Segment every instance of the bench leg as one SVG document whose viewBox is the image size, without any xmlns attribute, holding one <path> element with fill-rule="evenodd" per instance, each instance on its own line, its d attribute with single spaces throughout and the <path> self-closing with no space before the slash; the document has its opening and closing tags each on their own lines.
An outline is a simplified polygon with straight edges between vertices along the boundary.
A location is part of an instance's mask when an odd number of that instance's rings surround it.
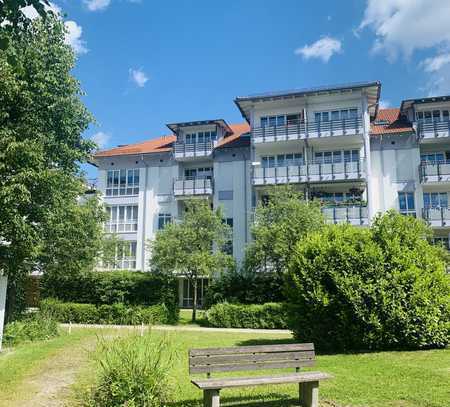
<svg viewBox="0 0 450 407">
<path fill-rule="evenodd" d="M 204 393 L 204 407 L 220 407 L 220 397 L 219 390 L 205 390 Z"/>
<path fill-rule="evenodd" d="M 299 384 L 300 402 L 301 407 L 319 407 L 318 401 L 319 397 L 319 381 L 314 382 L 301 383 Z"/>
</svg>

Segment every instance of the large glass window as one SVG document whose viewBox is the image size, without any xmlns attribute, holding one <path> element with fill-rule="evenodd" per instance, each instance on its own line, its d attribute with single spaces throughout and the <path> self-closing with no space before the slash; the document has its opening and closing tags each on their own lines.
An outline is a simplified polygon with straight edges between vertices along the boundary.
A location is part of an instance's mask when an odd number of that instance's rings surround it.
<svg viewBox="0 0 450 407">
<path fill-rule="evenodd" d="M 230 234 L 229 238 L 226 242 L 223 250 L 226 254 L 231 255 L 233 255 L 233 218 L 227 218 L 226 217 L 225 222 L 230 228 Z"/>
<path fill-rule="evenodd" d="M 107 177 L 106 196 L 118 196 L 137 195 L 139 192 L 139 169 L 122 169 L 120 170 L 109 170 L 107 173 Z"/>
<path fill-rule="evenodd" d="M 316 122 L 323 121 L 328 122 L 326 121 L 333 120 L 341 120 L 351 118 L 357 118 L 358 112 L 359 111 L 355 108 L 349 108 L 351 109 L 346 109 L 329 111 L 315 112 L 314 114 L 314 118 Z"/>
<path fill-rule="evenodd" d="M 424 209 L 437 208 L 447 208 L 448 206 L 448 196 L 446 192 L 443 193 L 435 192 L 430 193 L 426 192 L 428 193 L 423 193 Z"/>
<path fill-rule="evenodd" d="M 294 166 L 303 165 L 303 158 L 301 153 L 294 153 L 290 154 L 280 154 L 276 156 L 265 156 L 261 158 L 262 162 L 262 167 L 265 168 L 283 167 L 290 166 Z"/>
<path fill-rule="evenodd" d="M 186 180 L 198 178 L 203 179 L 212 179 L 213 172 L 213 168 L 211 167 L 199 167 L 201 168 L 197 168 L 185 169 L 184 173 L 185 177 Z"/>
<path fill-rule="evenodd" d="M 431 153 L 421 154 L 421 161 L 425 163 L 434 164 L 441 163 L 445 161 L 445 156 L 443 152 L 433 152 L 435 153 Z"/>
<path fill-rule="evenodd" d="M 136 268 L 136 263 L 137 241 L 122 241 L 118 243 L 115 252 L 114 259 L 111 263 L 109 262 L 105 263 L 105 268 L 108 269 L 123 269 L 123 270 Z"/>
<path fill-rule="evenodd" d="M 106 207 L 107 215 L 107 219 L 105 223 L 105 232 L 108 233 L 133 232 L 137 231 L 138 215 L 138 205 L 117 205 L 115 206 L 110 206 Z"/>
<path fill-rule="evenodd" d="M 269 116 L 265 116 L 260 118 L 260 123 L 261 127 L 268 127 L 283 126 L 287 123 L 288 125 L 297 124 L 301 121 L 302 114 L 298 113 L 299 114 L 288 114 Z"/>
<path fill-rule="evenodd" d="M 336 151 L 315 152 L 314 159 L 314 163 L 318 164 L 331 163 L 341 163 L 343 158 L 344 162 L 355 162 L 359 161 L 359 150 L 346 150 L 342 151 L 338 150 Z"/>
<path fill-rule="evenodd" d="M 412 192 L 400 192 L 398 193 L 399 205 L 399 210 L 401 214 L 407 215 L 416 216 L 415 206 L 414 193 Z"/>
</svg>

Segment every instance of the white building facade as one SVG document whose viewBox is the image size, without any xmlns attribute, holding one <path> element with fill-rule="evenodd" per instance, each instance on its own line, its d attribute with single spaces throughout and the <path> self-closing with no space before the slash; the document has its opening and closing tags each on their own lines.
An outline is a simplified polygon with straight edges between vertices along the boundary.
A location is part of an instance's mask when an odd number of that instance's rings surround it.
<svg viewBox="0 0 450 407">
<path fill-rule="evenodd" d="M 449 199 L 450 189 L 450 97 L 404 100 L 399 109 L 378 109 L 381 85 L 378 81 L 256 95 L 236 98 L 235 102 L 245 119 L 244 123 L 229 125 L 221 119 L 168 124 L 172 135 L 98 152 L 93 160 L 98 169 L 98 188 L 102 194 L 110 217 L 104 228 L 108 233 L 116 233 L 129 244 L 119 253 L 115 267 L 125 269 L 148 270 L 151 257 L 146 245 L 165 224 L 181 217 L 185 200 L 194 197 L 209 200 L 214 207 L 222 206 L 227 222 L 233 229 L 233 240 L 229 250 L 239 264 L 243 259 L 245 247 L 251 238 L 250 231 L 254 208 L 269 186 L 289 183 L 304 193 L 305 198 L 322 200 L 324 214 L 330 223 L 348 222 L 355 225 L 368 226 L 376 214 L 395 208 L 402 213 L 423 218 L 433 227 L 436 240 L 448 246 L 450 227 Z M 180 280 L 180 306 L 192 306 L 192 294 L 187 282 Z M 200 302 L 207 281 L 199 289 Z"/>
</svg>

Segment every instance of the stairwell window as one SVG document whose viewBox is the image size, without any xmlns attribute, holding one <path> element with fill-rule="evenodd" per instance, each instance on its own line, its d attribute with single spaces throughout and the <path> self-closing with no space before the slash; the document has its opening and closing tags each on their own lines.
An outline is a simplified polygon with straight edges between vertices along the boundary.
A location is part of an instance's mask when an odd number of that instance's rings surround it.
<svg viewBox="0 0 450 407">
<path fill-rule="evenodd" d="M 408 215 L 416 217 L 415 201 L 413 192 L 400 192 L 398 193 L 399 205 L 399 209 L 400 213 L 404 215 Z"/>
<path fill-rule="evenodd" d="M 119 269 L 123 270 L 134 269 L 136 268 L 136 263 L 137 241 L 120 241 L 115 250 L 114 259 L 110 262 L 105 263 L 104 265 L 106 269 Z"/>
<path fill-rule="evenodd" d="M 116 206 L 110 206 L 106 207 L 107 215 L 107 220 L 105 223 L 105 232 L 110 233 L 137 232 L 138 214 L 138 205 L 118 205 Z"/>
<path fill-rule="evenodd" d="M 120 170 L 109 170 L 107 173 L 107 177 L 106 196 L 123 196 L 138 195 L 139 191 L 139 169 L 122 169 Z"/>
</svg>

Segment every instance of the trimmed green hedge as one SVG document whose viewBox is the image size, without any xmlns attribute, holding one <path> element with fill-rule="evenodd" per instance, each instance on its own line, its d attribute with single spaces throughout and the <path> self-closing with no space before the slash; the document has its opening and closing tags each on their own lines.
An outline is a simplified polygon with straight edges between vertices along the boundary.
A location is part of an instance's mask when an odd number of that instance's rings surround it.
<svg viewBox="0 0 450 407">
<path fill-rule="evenodd" d="M 120 303 L 132 305 L 152 305 L 164 303 L 168 306 L 178 306 L 178 286 L 177 281 L 174 277 L 155 273 L 132 271 L 109 271 L 101 272 L 91 271 L 73 275 L 44 275 L 41 280 L 41 298 L 54 298 L 64 302 L 72 302 L 98 305 Z"/>
<path fill-rule="evenodd" d="M 206 316 L 209 325 L 216 327 L 231 328 L 275 329 L 282 329 L 287 328 L 286 313 L 285 305 L 281 303 L 272 303 L 247 305 L 239 304 L 220 303 L 213 306 L 207 311 Z"/>
<path fill-rule="evenodd" d="M 152 324 L 174 324 L 178 322 L 179 316 L 179 312 L 178 308 L 170 308 L 163 304 L 159 304 L 145 307 L 143 306 L 130 306 L 120 303 L 109 305 L 105 304 L 101 305 L 73 303 L 64 303 L 54 299 L 47 299 L 42 301 L 40 305 L 42 312 L 50 315 L 58 321 L 68 323 L 67 322 L 89 324 L 117 324 L 121 325 Z"/>
</svg>

